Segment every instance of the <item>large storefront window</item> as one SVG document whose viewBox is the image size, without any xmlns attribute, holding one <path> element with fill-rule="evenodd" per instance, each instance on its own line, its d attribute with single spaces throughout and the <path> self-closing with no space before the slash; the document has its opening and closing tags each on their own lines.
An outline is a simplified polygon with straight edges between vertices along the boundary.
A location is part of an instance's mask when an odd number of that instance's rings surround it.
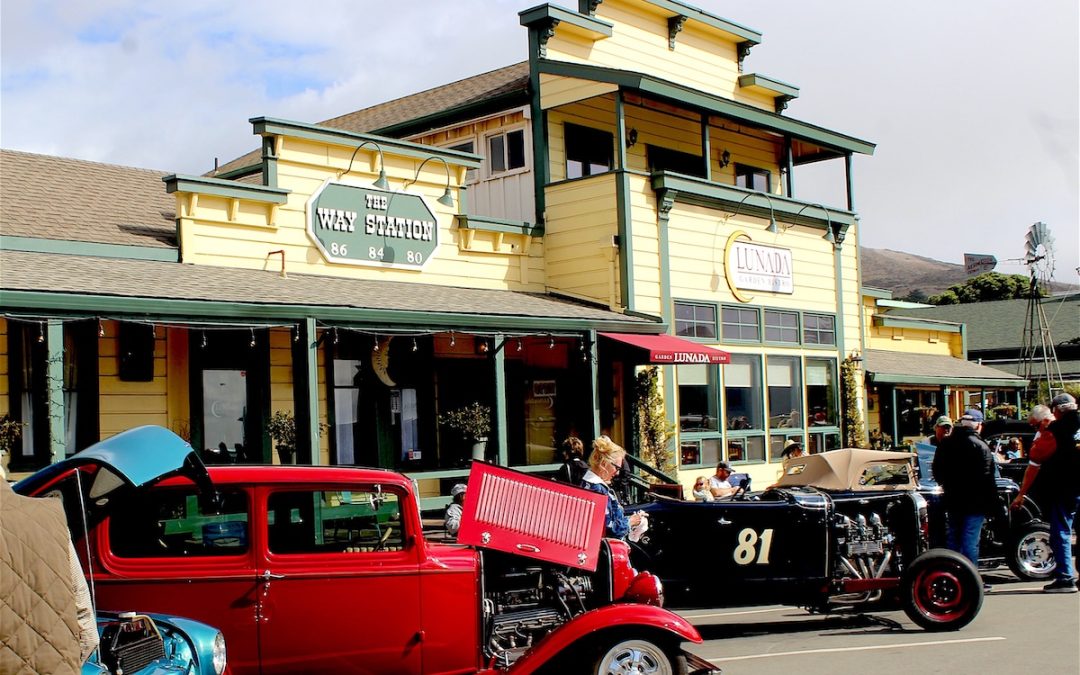
<svg viewBox="0 0 1080 675">
<path fill-rule="evenodd" d="M 896 404 L 896 414 L 898 429 L 898 443 L 905 438 L 928 436 L 933 433 L 933 425 L 937 417 L 943 414 L 943 407 L 940 390 L 904 389 L 897 388 L 895 392 Z"/>
<path fill-rule="evenodd" d="M 803 428 L 802 400 L 801 365 L 799 357 L 781 356 L 767 356 L 767 378 L 769 409 L 769 429 Z"/>
<path fill-rule="evenodd" d="M 718 407 L 716 387 L 713 379 L 716 371 L 714 367 L 702 364 L 680 365 L 676 367 L 679 396 L 679 410 L 680 432 L 702 432 L 719 430 Z"/>
<path fill-rule="evenodd" d="M 836 361 L 832 359 L 806 358 L 806 386 L 808 409 L 808 427 L 838 426 L 838 415 Z"/>
<path fill-rule="evenodd" d="M 764 394 L 761 374 L 761 357 L 754 355 L 732 354 L 731 363 L 724 366 L 724 395 L 727 436 L 727 459 L 734 462 L 747 461 L 765 461 L 764 414 L 763 410 Z"/>
</svg>

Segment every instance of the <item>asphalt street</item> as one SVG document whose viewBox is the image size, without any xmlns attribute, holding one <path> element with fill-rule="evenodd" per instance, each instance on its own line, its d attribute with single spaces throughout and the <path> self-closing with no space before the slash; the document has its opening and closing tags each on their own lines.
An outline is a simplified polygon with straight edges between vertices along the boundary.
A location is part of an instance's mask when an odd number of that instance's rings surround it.
<svg viewBox="0 0 1080 675">
<path fill-rule="evenodd" d="M 862 615 L 812 615 L 799 608 L 774 606 L 685 611 L 680 613 L 694 623 L 706 642 L 689 649 L 722 668 L 724 675 L 797 673 L 801 675 L 948 673 L 952 675 L 1012 673 L 1080 674 L 1080 594 L 1050 595 L 1040 592 L 1044 583 L 1020 582 L 1007 572 L 983 574 L 992 585 L 978 618 L 958 632 L 925 632 L 910 621 L 902 611 Z"/>
</svg>

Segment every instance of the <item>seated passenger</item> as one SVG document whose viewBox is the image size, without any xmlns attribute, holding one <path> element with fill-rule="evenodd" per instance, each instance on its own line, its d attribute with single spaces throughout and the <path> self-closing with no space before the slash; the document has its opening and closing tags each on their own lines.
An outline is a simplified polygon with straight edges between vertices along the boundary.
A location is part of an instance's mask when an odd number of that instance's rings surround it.
<svg viewBox="0 0 1080 675">
<path fill-rule="evenodd" d="M 716 472 L 709 480 L 709 486 L 711 494 L 715 498 L 725 497 L 733 495 L 737 489 L 731 485 L 728 479 L 732 472 L 727 463 L 722 461 L 717 464 Z"/>
<path fill-rule="evenodd" d="M 466 485 L 459 483 L 453 486 L 451 490 L 451 495 L 452 501 L 447 507 L 444 519 L 444 524 L 447 535 L 456 538 L 460 527 L 466 490 Z"/>
<path fill-rule="evenodd" d="M 709 502 L 713 501 L 713 496 L 706 482 L 706 476 L 698 476 L 693 487 L 692 494 L 695 501 L 704 502 Z"/>
</svg>

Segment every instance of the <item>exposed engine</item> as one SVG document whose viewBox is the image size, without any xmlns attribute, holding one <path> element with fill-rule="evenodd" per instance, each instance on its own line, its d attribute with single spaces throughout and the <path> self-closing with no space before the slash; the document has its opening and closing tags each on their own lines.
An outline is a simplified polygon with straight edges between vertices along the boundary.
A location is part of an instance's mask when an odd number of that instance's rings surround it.
<svg viewBox="0 0 1080 675">
<path fill-rule="evenodd" d="M 485 625 L 487 655 L 494 659 L 496 667 L 507 667 L 550 631 L 598 604 L 595 576 L 561 567 L 537 565 L 521 566 L 521 559 L 498 556 L 488 552 L 485 559 L 483 613 Z"/>
<path fill-rule="evenodd" d="M 896 575 L 894 554 L 896 538 L 887 526 L 881 514 L 871 511 L 867 514 L 859 513 L 853 517 L 837 512 L 833 517 L 836 546 L 836 566 L 833 572 L 833 579 L 873 579 Z M 839 604 L 858 604 L 876 601 L 881 597 L 882 590 L 869 590 L 861 592 L 832 595 L 829 601 Z"/>
</svg>

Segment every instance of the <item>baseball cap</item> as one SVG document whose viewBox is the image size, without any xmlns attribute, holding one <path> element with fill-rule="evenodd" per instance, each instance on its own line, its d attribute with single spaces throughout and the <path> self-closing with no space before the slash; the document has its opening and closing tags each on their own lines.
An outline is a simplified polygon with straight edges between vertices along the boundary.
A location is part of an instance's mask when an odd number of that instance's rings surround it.
<svg viewBox="0 0 1080 675">
<path fill-rule="evenodd" d="M 968 421 L 977 423 L 981 423 L 985 420 L 982 412 L 976 409 L 967 409 L 961 417 L 960 421 Z"/>
<path fill-rule="evenodd" d="M 1054 397 L 1051 401 L 1050 405 L 1051 409 L 1058 408 L 1062 408 L 1068 410 L 1077 408 L 1077 401 L 1071 394 L 1063 393 Z"/>
<path fill-rule="evenodd" d="M 718 470 L 722 469 L 730 472 L 731 470 L 729 465 L 725 462 L 722 461 L 717 464 L 717 468 Z"/>
<path fill-rule="evenodd" d="M 937 418 L 935 422 L 935 427 L 942 426 L 953 426 L 953 420 L 948 416 L 943 415 Z"/>
<path fill-rule="evenodd" d="M 466 492 L 467 487 L 466 484 L 458 483 L 453 486 L 450 493 L 451 497 L 455 497 Z"/>
</svg>

